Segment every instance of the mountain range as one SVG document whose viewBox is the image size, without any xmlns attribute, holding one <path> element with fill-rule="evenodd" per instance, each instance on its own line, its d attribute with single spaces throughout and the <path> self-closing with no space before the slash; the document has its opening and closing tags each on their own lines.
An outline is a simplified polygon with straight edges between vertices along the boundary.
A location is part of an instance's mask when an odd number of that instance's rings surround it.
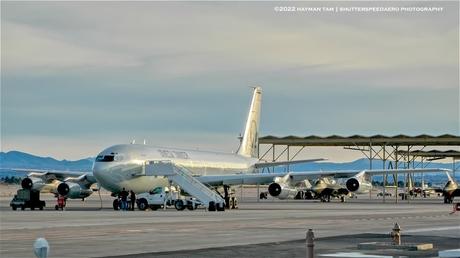
<svg viewBox="0 0 460 258">
<path fill-rule="evenodd" d="M 91 171 L 94 158 L 90 157 L 83 159 L 73 161 L 65 160 L 57 160 L 51 157 L 43 157 L 37 156 L 23 152 L 17 151 L 11 151 L 7 152 L 0 152 L 0 168 L 4 169 L 7 168 L 25 168 L 59 170 L 82 171 Z"/>
</svg>

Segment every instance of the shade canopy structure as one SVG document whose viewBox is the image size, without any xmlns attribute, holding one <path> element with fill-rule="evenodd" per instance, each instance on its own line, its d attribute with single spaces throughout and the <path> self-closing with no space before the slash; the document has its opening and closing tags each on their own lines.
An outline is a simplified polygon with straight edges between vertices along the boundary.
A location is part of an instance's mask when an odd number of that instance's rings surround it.
<svg viewBox="0 0 460 258">
<path fill-rule="evenodd" d="M 382 169 L 397 168 L 415 168 L 418 166 L 424 167 L 434 160 L 446 158 L 452 158 L 452 170 L 455 177 L 455 172 L 457 168 L 455 160 L 460 159 L 460 150 L 453 150 L 460 147 L 460 136 L 451 134 L 433 135 L 424 134 L 412 136 L 401 134 L 390 136 L 377 134 L 370 136 L 357 135 L 347 136 L 334 135 L 326 136 L 311 135 L 305 136 L 277 136 L 267 135 L 259 138 L 259 158 L 271 161 L 278 161 L 283 159 L 290 160 L 294 160 L 306 147 L 342 147 L 342 149 L 360 151 L 369 161 L 369 169 L 374 169 L 373 160 L 378 159 L 382 160 Z M 435 147 L 454 148 L 451 150 L 425 150 L 437 148 Z M 395 201 L 397 202 L 399 188 L 395 187 Z M 386 185 L 386 179 L 388 175 L 384 175 L 384 185 Z M 396 183 L 398 176 L 397 172 L 394 176 Z M 405 180 L 413 175 L 406 175 Z M 289 171 L 289 165 L 286 170 Z M 385 186 L 382 191 L 385 192 Z M 371 199 L 371 191 L 369 196 Z M 385 196 L 383 200 L 385 203 Z"/>
<path fill-rule="evenodd" d="M 460 154 L 459 150 L 440 151 L 438 150 L 425 150 L 440 147 L 460 147 L 460 136 L 451 134 L 433 135 L 423 134 L 412 136 L 401 134 L 390 136 L 377 134 L 370 136 L 357 135 L 347 136 L 334 135 L 326 136 L 309 135 L 304 137 L 291 135 L 289 136 L 277 136 L 267 135 L 259 138 L 259 145 L 265 147 L 264 151 L 259 153 L 260 158 L 275 161 L 282 159 L 293 160 L 306 147 L 342 147 L 347 150 L 351 150 L 360 151 L 365 157 L 369 159 L 369 169 L 373 168 L 372 162 L 375 158 L 383 160 L 383 166 L 386 166 L 386 161 L 393 161 L 396 168 L 403 166 L 407 168 L 412 164 L 413 167 L 415 159 L 433 160 L 447 158 L 460 159 Z M 454 165 L 454 172 L 456 170 Z"/>
<path fill-rule="evenodd" d="M 327 136 L 323 136 L 311 135 L 303 137 L 299 136 L 286 136 L 282 137 L 274 136 L 264 136 L 259 138 L 259 144 L 285 145 L 296 146 L 361 146 L 378 145 L 401 146 L 460 146 L 460 136 L 445 134 L 437 136 L 428 135 L 424 134 L 415 136 L 411 136 L 400 134 L 401 135 L 389 136 L 382 135 L 364 136 L 360 135 L 344 136 L 335 135 Z"/>
<path fill-rule="evenodd" d="M 460 159 L 460 151 L 454 150 L 445 150 L 447 151 L 437 150 L 424 151 L 422 150 L 415 150 L 410 152 L 406 151 L 399 151 L 397 152 L 401 155 L 409 155 L 413 156 L 424 157 L 430 159 L 442 159 L 447 158 Z"/>
</svg>

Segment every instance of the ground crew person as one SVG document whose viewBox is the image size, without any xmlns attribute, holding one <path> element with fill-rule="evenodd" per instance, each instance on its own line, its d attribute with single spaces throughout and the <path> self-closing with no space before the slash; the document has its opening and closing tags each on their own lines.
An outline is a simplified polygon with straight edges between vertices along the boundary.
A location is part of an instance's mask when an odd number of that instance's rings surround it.
<svg viewBox="0 0 460 258">
<path fill-rule="evenodd" d="M 133 191 L 132 189 L 130 192 L 130 194 L 131 210 L 133 211 L 135 210 L 136 196 L 134 192 Z"/>
<path fill-rule="evenodd" d="M 57 202 L 57 208 L 56 210 L 60 208 L 62 210 L 64 210 L 65 204 L 65 197 L 61 195 L 58 195 Z"/>
<path fill-rule="evenodd" d="M 122 203 L 121 208 L 123 210 L 128 210 L 128 204 L 127 199 L 129 194 L 128 193 L 125 189 L 124 187 L 120 194 L 121 196 L 121 205 Z"/>
</svg>

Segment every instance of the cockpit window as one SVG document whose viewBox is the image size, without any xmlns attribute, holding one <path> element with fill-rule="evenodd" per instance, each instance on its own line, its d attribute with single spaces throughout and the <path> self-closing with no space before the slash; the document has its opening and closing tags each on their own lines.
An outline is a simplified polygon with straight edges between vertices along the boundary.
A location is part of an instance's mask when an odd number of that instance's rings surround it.
<svg viewBox="0 0 460 258">
<path fill-rule="evenodd" d="M 114 155 L 100 155 L 96 157 L 96 162 L 110 162 L 114 161 Z"/>
</svg>

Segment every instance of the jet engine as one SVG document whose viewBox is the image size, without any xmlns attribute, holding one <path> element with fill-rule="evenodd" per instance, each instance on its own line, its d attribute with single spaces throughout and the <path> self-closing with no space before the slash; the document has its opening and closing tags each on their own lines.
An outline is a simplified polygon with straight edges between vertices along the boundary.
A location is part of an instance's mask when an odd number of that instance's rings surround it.
<svg viewBox="0 0 460 258">
<path fill-rule="evenodd" d="M 349 178 L 346 182 L 346 188 L 351 192 L 356 192 L 363 193 L 368 192 L 371 188 L 372 186 L 370 182 L 368 182 L 361 177 L 351 177 L 353 178 Z"/>
<path fill-rule="evenodd" d="M 274 197 L 281 199 L 294 199 L 298 192 L 298 190 L 294 187 L 290 187 L 287 185 L 277 183 L 273 183 L 269 185 L 268 190 L 269 194 Z"/>
<path fill-rule="evenodd" d="M 65 196 L 68 198 L 74 199 L 81 198 L 85 198 L 92 194 L 92 190 L 87 188 L 83 188 L 82 186 L 77 183 L 71 182 L 63 182 L 58 185 L 57 190 L 57 191 L 60 195 Z"/>
<path fill-rule="evenodd" d="M 360 186 L 360 181 L 356 178 L 352 177 L 354 178 L 349 178 L 346 182 L 346 186 L 349 191 L 354 192 L 358 190 Z"/>
<path fill-rule="evenodd" d="M 45 186 L 45 182 L 40 178 L 34 177 L 26 177 L 21 181 L 21 185 L 23 189 L 36 190 L 40 190 Z"/>
</svg>

